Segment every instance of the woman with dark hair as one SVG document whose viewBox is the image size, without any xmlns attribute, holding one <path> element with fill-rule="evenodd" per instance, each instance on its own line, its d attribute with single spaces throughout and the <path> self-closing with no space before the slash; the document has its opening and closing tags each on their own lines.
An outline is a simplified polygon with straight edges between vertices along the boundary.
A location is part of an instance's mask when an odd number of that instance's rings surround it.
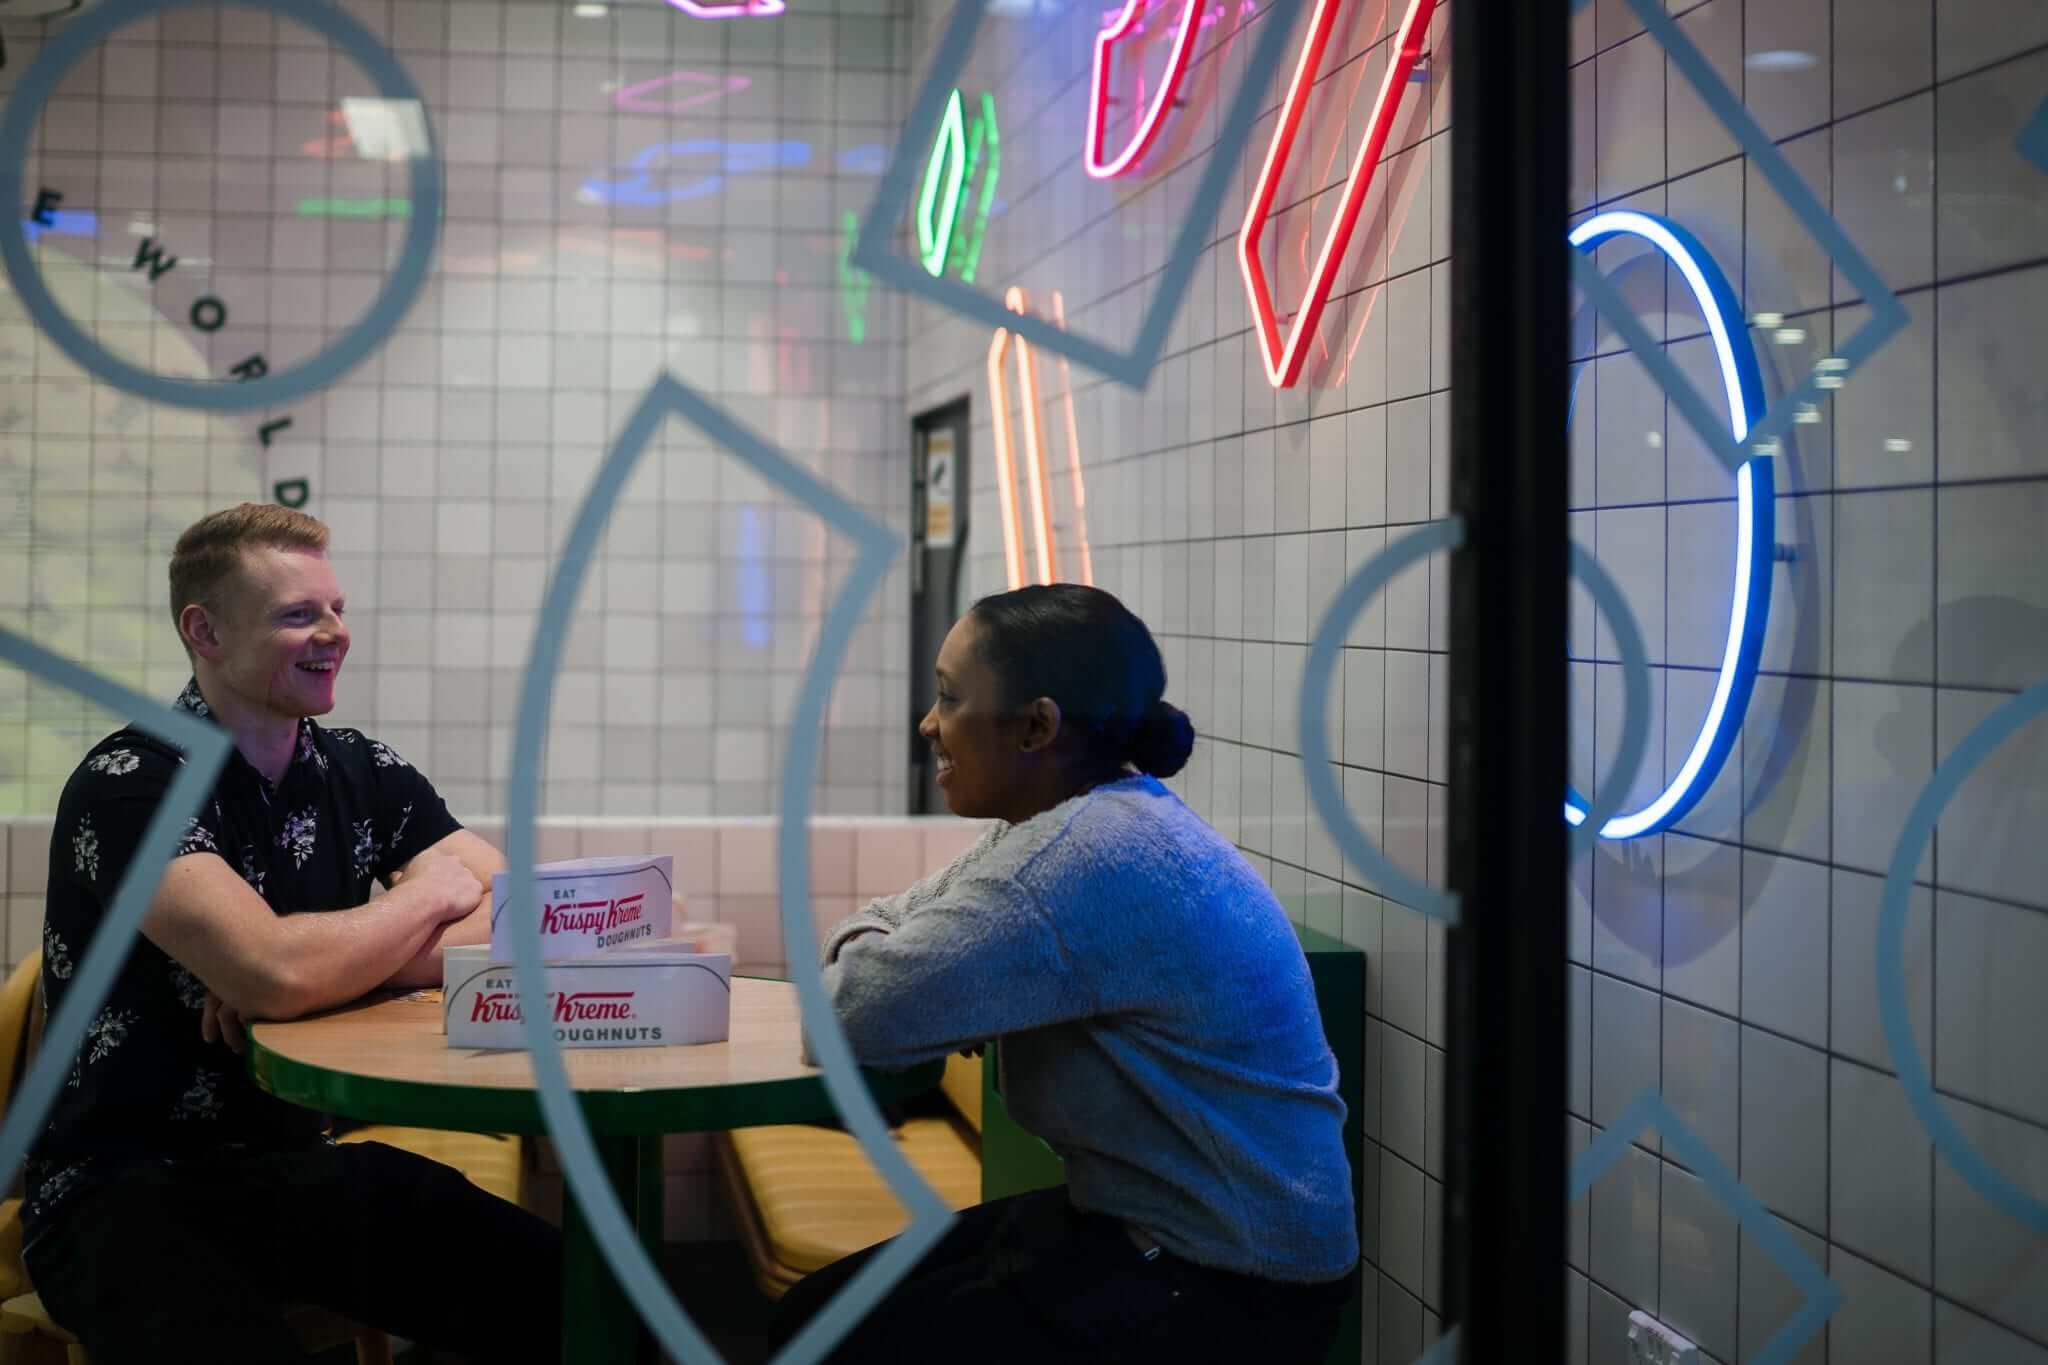
<svg viewBox="0 0 2048 1365">
<path fill-rule="evenodd" d="M 1189 718 L 1163 699 L 1165 668 L 1149 631 L 1113 595 L 1065 583 L 987 597 L 956 624 L 939 653 L 937 702 L 921 724 L 953 812 L 1000 823 L 946 870 L 841 922 L 823 945 L 825 985 L 856 1056 L 866 1066 L 905 1066 L 1001 1038 L 1002 1089 L 1012 1116 L 1066 1159 L 1067 1185 L 971 1208 L 834 1353 L 838 1361 L 921 1359 L 934 1348 L 977 1361 L 1321 1361 L 1331 1343 L 1359 1253 L 1336 1072 L 1297 937 L 1268 888 L 1234 848 L 1157 781 L 1183 768 L 1195 742 Z M 802 1325 L 875 1253 L 871 1248 L 808 1277 L 783 1300 L 784 1334 Z"/>
</svg>

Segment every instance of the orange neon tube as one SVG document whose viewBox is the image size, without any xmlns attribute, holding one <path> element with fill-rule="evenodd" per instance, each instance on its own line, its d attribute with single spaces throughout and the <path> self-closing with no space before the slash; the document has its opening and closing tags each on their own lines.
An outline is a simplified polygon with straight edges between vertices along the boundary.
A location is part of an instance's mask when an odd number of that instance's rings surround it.
<svg viewBox="0 0 2048 1365">
<path fill-rule="evenodd" d="M 1020 528 L 1018 522 L 1015 495 L 1015 470 L 1009 423 L 1007 393 L 1004 377 L 1004 359 L 1013 335 L 1006 327 L 994 332 L 987 359 L 987 368 L 992 410 L 999 499 L 1002 516 L 1006 579 L 1012 591 L 1025 585 Z"/>
</svg>

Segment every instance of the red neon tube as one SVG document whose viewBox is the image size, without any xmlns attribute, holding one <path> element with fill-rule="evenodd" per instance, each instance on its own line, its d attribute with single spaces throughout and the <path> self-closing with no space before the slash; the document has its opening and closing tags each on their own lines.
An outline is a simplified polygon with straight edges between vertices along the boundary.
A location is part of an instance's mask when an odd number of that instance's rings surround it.
<svg viewBox="0 0 2048 1365">
<path fill-rule="evenodd" d="M 1271 286 L 1259 256 L 1259 243 L 1285 166 L 1291 156 L 1314 79 L 1343 0 L 1318 0 L 1306 41 L 1239 236 L 1239 257 L 1268 379 L 1273 388 L 1292 387 L 1298 380 L 1305 360 L 1307 339 L 1314 335 L 1398 111 L 1401 96 L 1418 61 L 1436 0 L 1410 0 L 1360 149 L 1287 337 L 1282 342 Z"/>
</svg>

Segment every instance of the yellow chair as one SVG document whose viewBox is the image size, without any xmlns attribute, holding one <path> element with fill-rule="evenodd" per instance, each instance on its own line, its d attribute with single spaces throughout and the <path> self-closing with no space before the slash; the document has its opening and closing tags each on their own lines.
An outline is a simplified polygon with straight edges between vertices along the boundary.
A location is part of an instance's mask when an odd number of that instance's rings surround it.
<svg viewBox="0 0 2048 1365">
<path fill-rule="evenodd" d="M 824 1126 L 797 1124 L 745 1128 L 716 1136 L 713 1145 L 755 1281 L 765 1295 L 777 1300 L 797 1281 L 847 1255 L 899 1234 L 908 1223 L 906 1214 L 848 1132 Z M 982 1061 L 955 1055 L 949 1059 L 940 1087 L 951 1112 L 911 1117 L 892 1133 L 907 1159 L 955 1212 L 981 1201 Z"/>
<path fill-rule="evenodd" d="M 89 1357 L 72 1333 L 56 1323 L 29 1284 L 21 1258 L 20 1196 L 0 1203 L 0 1336 L 0 1365 L 21 1365 L 61 1359 L 67 1365 L 89 1365 Z M 379 1126 L 352 1132 L 344 1141 L 383 1141 L 458 1167 L 483 1189 L 520 1203 L 525 1193 L 523 1145 L 513 1138 Z M 31 953 L 0 985 L 0 1109 L 4 1109 L 39 1044 L 44 1020 L 40 990 L 40 953 Z M 324 1310 L 309 1307 L 295 1311 L 291 1318 L 310 1354 L 354 1341 L 358 1365 L 392 1365 L 390 1342 L 383 1332 L 356 1324 Z"/>
</svg>

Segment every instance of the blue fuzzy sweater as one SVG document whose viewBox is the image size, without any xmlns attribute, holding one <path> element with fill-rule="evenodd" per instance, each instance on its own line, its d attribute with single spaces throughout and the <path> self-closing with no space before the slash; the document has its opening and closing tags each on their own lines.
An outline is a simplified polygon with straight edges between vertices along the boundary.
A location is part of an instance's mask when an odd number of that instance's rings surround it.
<svg viewBox="0 0 2048 1365">
<path fill-rule="evenodd" d="M 1324 1036 L 1306 963 L 1293 930 L 1269 890 L 1231 845 L 1151 777 L 1133 777 L 1099 787 L 1016 826 L 998 826 L 946 870 L 841 922 L 825 941 L 825 983 L 856 1056 L 866 1065 L 901 1067 L 1001 1037 L 1002 1087 L 1012 1116 L 1064 1157 L 1074 1204 L 1139 1226 L 1175 1255 L 1206 1266 L 1283 1281 L 1323 1282 L 1348 1272 L 1359 1256 L 1335 1062 Z"/>
</svg>

